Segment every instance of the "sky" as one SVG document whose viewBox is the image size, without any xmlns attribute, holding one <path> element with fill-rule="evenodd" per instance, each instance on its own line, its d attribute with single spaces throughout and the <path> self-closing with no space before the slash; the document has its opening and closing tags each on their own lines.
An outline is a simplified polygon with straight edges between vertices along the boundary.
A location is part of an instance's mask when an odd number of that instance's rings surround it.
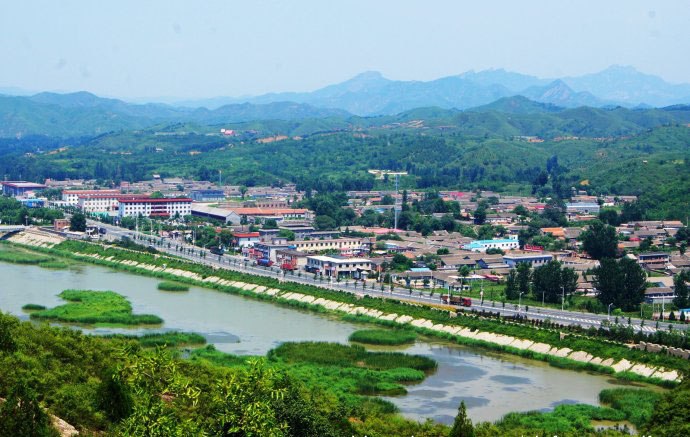
<svg viewBox="0 0 690 437">
<path fill-rule="evenodd" d="M 222 96 L 242 96 L 285 91 L 309 91 L 344 80 L 364 71 L 377 70 L 391 80 L 430 80 L 467 71 L 500 68 L 549 78 L 598 72 L 613 64 L 630 65 L 643 72 L 659 76 L 672 83 L 690 82 L 690 4 L 685 0 L 669 0 L 661 2 L 630 0 L 456 1 L 318 0 L 314 1 L 152 0 L 83 1 L 69 0 L 4 0 L 0 12 L 0 88 L 16 87 L 31 91 L 89 91 L 100 95 L 135 100 L 189 99 Z"/>
</svg>

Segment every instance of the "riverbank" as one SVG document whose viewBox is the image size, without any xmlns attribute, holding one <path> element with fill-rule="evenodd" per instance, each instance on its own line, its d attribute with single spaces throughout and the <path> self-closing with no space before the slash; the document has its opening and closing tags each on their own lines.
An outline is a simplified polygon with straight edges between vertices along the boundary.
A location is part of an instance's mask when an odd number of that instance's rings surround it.
<svg viewBox="0 0 690 437">
<path fill-rule="evenodd" d="M 616 343 L 571 335 L 561 338 L 558 330 L 514 324 L 502 319 L 490 320 L 474 315 L 455 315 L 442 309 L 432 309 L 399 301 L 353 295 L 323 288 L 292 283 L 280 283 L 273 279 L 213 268 L 164 256 L 124 251 L 83 242 L 38 244 L 40 251 L 165 279 L 174 280 L 315 311 L 332 313 L 349 320 L 371 322 L 392 326 L 401 325 L 420 332 L 464 344 L 476 345 L 545 361 L 558 366 L 575 369 L 594 370 L 625 379 L 643 380 L 667 386 L 675 384 L 680 378 L 680 372 L 688 363 L 684 360 L 657 354 L 646 354 Z"/>
</svg>

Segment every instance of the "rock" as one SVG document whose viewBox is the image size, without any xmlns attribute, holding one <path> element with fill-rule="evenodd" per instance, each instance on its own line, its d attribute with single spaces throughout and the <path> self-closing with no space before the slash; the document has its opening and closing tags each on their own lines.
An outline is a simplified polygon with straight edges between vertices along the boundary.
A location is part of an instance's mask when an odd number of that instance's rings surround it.
<svg viewBox="0 0 690 437">
<path fill-rule="evenodd" d="M 519 349 L 524 350 L 528 349 L 534 342 L 533 342 L 529 340 L 516 339 L 516 340 L 512 342 L 509 346 Z"/>
<path fill-rule="evenodd" d="M 657 369 L 657 370 L 653 375 L 653 377 L 669 381 L 676 381 L 679 379 L 679 375 L 677 371 L 673 370 L 674 371 L 668 371 L 665 369 Z"/>
<path fill-rule="evenodd" d="M 558 349 L 551 353 L 554 355 L 554 356 L 564 358 L 568 356 L 572 351 L 572 349 L 568 348 L 561 348 L 563 349 Z"/>
<path fill-rule="evenodd" d="M 614 361 L 612 358 L 610 358 L 603 360 L 601 363 L 602 366 L 610 367 L 613 365 Z"/>
<path fill-rule="evenodd" d="M 547 354 L 552 348 L 550 345 L 542 343 L 533 343 L 528 349 L 535 352 L 543 354 Z"/>
<path fill-rule="evenodd" d="M 656 368 L 652 368 L 642 364 L 635 364 L 629 371 L 636 374 L 646 377 L 650 377 L 656 370 Z"/>
<path fill-rule="evenodd" d="M 592 355 L 586 352 L 582 351 L 577 351 L 572 353 L 566 358 L 576 361 L 580 362 L 587 363 L 591 361 L 593 357 Z"/>
<path fill-rule="evenodd" d="M 617 363 L 611 366 L 613 368 L 615 372 L 620 372 L 628 370 L 632 365 L 632 363 L 631 363 L 625 359 L 622 359 Z"/>
</svg>

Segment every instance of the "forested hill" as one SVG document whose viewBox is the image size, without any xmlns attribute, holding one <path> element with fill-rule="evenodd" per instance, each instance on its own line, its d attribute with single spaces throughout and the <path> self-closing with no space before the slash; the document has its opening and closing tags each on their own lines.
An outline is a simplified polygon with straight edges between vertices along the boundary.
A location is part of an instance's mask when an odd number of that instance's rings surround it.
<svg viewBox="0 0 690 437">
<path fill-rule="evenodd" d="M 685 124 L 675 124 L 642 130 L 634 121 L 635 111 L 613 109 L 612 114 L 627 114 L 626 126 L 637 126 L 635 134 L 627 131 L 625 136 L 601 137 L 595 126 L 579 122 L 597 136 L 564 137 L 547 139 L 501 136 L 474 128 L 468 133 L 458 128 L 420 126 L 418 122 L 392 122 L 386 126 L 360 127 L 345 124 L 340 130 L 316 132 L 297 137 L 257 137 L 256 131 L 239 130 L 237 136 L 208 135 L 203 126 L 183 125 L 168 126 L 165 132 L 151 130 L 131 131 L 105 135 L 72 143 L 61 141 L 60 148 L 50 151 L 43 137 L 41 150 L 31 150 L 28 144 L 8 144 L 14 149 L 0 158 L 0 173 L 11 179 L 43 180 L 47 178 L 95 178 L 116 183 L 122 180 L 135 181 L 149 179 L 155 173 L 167 177 L 188 177 L 209 180 L 221 171 L 227 183 L 251 186 L 295 182 L 301 187 L 324 191 L 361 190 L 392 186 L 384 180 L 375 180 L 368 169 L 402 170 L 410 173 L 400 181 L 407 188 L 469 190 L 479 188 L 501 191 L 543 194 L 555 192 L 566 198 L 573 186 L 594 193 L 631 194 L 640 195 L 648 201 L 650 217 L 684 217 L 690 206 L 690 127 Z M 304 126 L 303 122 L 253 122 L 235 126 L 263 130 L 265 125 L 296 131 Z M 499 113 L 486 113 L 494 120 L 500 119 L 512 127 L 516 120 Z M 468 114 L 449 112 L 449 118 L 464 117 Z M 653 111 L 660 118 L 674 111 Z M 562 120 L 563 111 L 551 115 Z M 564 121 L 578 127 L 575 121 Z"/>
<path fill-rule="evenodd" d="M 264 104 L 229 104 L 213 110 L 204 108 L 190 109 L 154 104 L 136 105 L 113 99 L 105 99 L 89 93 L 80 92 L 68 94 L 42 93 L 27 97 L 0 95 L 0 137 L 19 137 L 31 135 L 42 135 L 58 137 L 77 137 L 87 135 L 97 135 L 109 132 L 148 128 L 156 125 L 182 121 L 206 124 L 272 119 L 291 120 L 308 118 L 339 117 L 344 118 L 350 115 L 346 111 L 337 109 L 317 108 L 309 105 L 290 102 L 275 102 Z"/>
</svg>

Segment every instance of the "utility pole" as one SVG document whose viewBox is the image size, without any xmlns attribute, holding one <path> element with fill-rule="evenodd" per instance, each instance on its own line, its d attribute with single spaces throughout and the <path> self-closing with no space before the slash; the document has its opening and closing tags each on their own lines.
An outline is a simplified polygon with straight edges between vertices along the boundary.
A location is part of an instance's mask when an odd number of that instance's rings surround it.
<svg viewBox="0 0 690 437">
<path fill-rule="evenodd" d="M 222 170 L 219 169 L 218 171 L 219 175 L 219 186 L 222 186 L 222 179 L 221 174 L 222 176 Z"/>
<path fill-rule="evenodd" d="M 395 185 L 396 193 L 394 207 L 394 228 L 397 232 L 398 224 L 398 193 L 399 195 L 398 188 L 398 178 L 399 176 L 396 172 L 395 177 Z"/>
</svg>

